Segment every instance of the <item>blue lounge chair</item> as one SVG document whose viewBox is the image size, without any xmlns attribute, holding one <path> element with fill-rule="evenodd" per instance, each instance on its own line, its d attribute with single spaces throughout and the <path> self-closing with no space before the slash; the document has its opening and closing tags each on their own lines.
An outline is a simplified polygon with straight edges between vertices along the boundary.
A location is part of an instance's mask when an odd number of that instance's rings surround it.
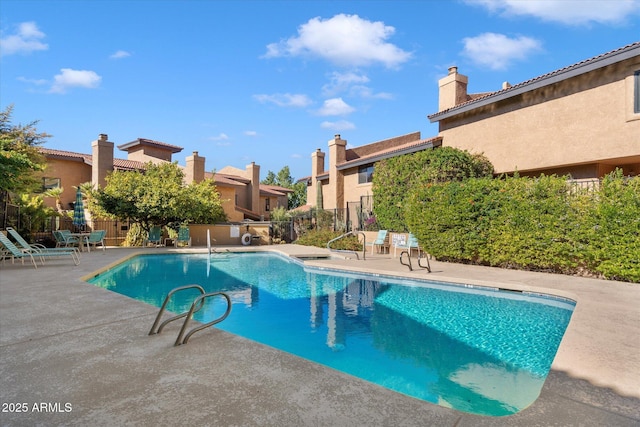
<svg viewBox="0 0 640 427">
<path fill-rule="evenodd" d="M 92 244 L 95 248 L 100 244 L 104 252 L 105 248 L 104 238 L 106 234 L 106 230 L 96 230 L 91 232 L 86 238 L 86 245 L 89 252 Z"/>
<path fill-rule="evenodd" d="M 37 252 L 39 253 L 25 252 L 21 251 L 4 233 L 0 232 L 0 244 L 5 248 L 9 255 L 15 259 L 21 259 L 24 264 L 24 259 L 30 259 L 36 269 L 37 265 L 34 255 L 38 257 L 42 260 L 46 257 L 72 256 L 71 257 L 75 265 L 79 265 L 79 259 L 74 251 L 69 251 L 65 252 L 61 251 L 53 253 L 54 252 Z"/>
<path fill-rule="evenodd" d="M 181 226 L 178 231 L 178 234 L 176 239 L 175 240 L 175 246 L 176 248 L 182 244 L 184 244 L 188 247 L 192 246 L 191 245 L 190 229 L 186 226 Z"/>
<path fill-rule="evenodd" d="M 159 246 L 163 246 L 162 243 L 162 231 L 161 227 L 157 226 L 153 226 L 150 230 L 147 238 L 144 242 L 144 246 L 146 247 L 150 243 L 154 244 L 157 248 Z"/>
<path fill-rule="evenodd" d="M 408 241 L 406 243 L 398 244 L 394 246 L 394 259 L 396 256 L 396 251 L 399 249 L 403 250 L 407 250 L 410 257 L 413 250 L 416 250 L 418 254 L 418 257 L 420 257 L 422 250 L 419 245 L 417 238 L 411 233 L 409 233 Z"/>
<path fill-rule="evenodd" d="M 79 247 L 81 241 L 77 237 L 73 236 L 69 230 L 57 230 L 52 232 L 56 241 L 56 247 L 64 247 L 66 248 L 71 247 Z"/>
<path fill-rule="evenodd" d="M 366 242 L 366 246 L 371 246 L 371 252 L 373 255 L 374 248 L 383 249 L 383 251 L 388 248 L 388 231 L 386 230 L 379 230 L 376 238 L 373 242 L 367 243 Z"/>
<path fill-rule="evenodd" d="M 22 251 L 25 252 L 39 253 L 48 252 L 54 253 L 67 252 L 75 252 L 79 258 L 79 252 L 77 248 L 73 247 L 64 247 L 48 248 L 41 244 L 31 244 L 26 241 L 16 230 L 11 227 L 7 227 L 6 229 L 9 234 L 15 241 L 16 246 Z"/>
</svg>

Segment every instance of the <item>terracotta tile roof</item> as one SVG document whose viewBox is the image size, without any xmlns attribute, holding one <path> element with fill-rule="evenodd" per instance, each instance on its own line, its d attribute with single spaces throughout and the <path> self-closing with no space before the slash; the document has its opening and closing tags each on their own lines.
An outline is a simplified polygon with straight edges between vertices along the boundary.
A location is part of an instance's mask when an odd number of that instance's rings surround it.
<svg viewBox="0 0 640 427">
<path fill-rule="evenodd" d="M 253 211 L 240 207 L 236 205 L 235 208 L 236 211 L 243 213 L 245 217 L 250 219 L 257 220 L 261 220 L 261 215 Z"/>
<path fill-rule="evenodd" d="M 370 153 L 369 155 L 350 160 L 336 165 L 337 169 L 342 170 L 370 163 L 384 159 L 427 149 L 442 145 L 442 137 L 433 137 L 426 139 L 422 139 L 415 141 L 408 142 L 404 144 Z M 325 175 L 318 175 L 319 179 Z"/>
<path fill-rule="evenodd" d="M 139 138 L 135 140 L 118 146 L 118 149 L 125 151 L 132 147 L 139 145 L 144 145 L 156 147 L 160 148 L 165 149 L 172 152 L 172 153 L 176 153 L 182 151 L 183 147 L 178 146 L 158 141 L 143 138 Z"/>
<path fill-rule="evenodd" d="M 576 71 L 583 69 L 585 73 L 595 68 L 599 68 L 610 64 L 607 60 L 623 54 L 634 56 L 640 54 L 640 42 L 635 42 L 628 45 L 588 59 L 534 78 L 495 92 L 489 92 L 485 94 L 477 94 L 470 100 L 445 110 L 427 116 L 432 122 L 437 121 L 439 117 L 452 113 L 458 110 L 464 109 L 494 98 L 498 98 L 514 96 L 525 91 L 532 90 L 543 85 L 553 84 L 557 82 L 574 76 Z"/>
<path fill-rule="evenodd" d="M 82 162 L 88 165 L 92 165 L 92 155 L 88 154 L 45 148 L 40 146 L 39 151 L 47 157 L 52 158 L 74 161 Z M 114 158 L 114 170 L 146 170 L 146 165 L 141 162 Z"/>
<path fill-rule="evenodd" d="M 285 196 L 289 193 L 295 192 L 291 189 L 283 187 L 272 185 L 260 184 L 260 195 L 281 196 Z"/>
<path fill-rule="evenodd" d="M 67 160 L 83 162 L 91 165 L 92 156 L 88 154 L 85 154 L 67 151 L 52 149 L 45 148 L 43 147 L 39 147 L 39 151 L 47 157 Z"/>
<path fill-rule="evenodd" d="M 233 175 L 216 173 L 213 176 L 214 182 L 218 185 L 244 186 L 250 183 L 251 181 L 245 178 Z"/>
<path fill-rule="evenodd" d="M 142 162 L 123 159 L 114 159 L 114 169 L 119 170 L 146 170 L 146 164 Z"/>
</svg>

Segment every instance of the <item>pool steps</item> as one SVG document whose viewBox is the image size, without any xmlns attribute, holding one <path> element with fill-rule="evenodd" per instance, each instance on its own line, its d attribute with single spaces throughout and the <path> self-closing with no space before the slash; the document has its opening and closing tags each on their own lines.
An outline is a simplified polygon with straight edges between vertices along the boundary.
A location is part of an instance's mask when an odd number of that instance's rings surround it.
<svg viewBox="0 0 640 427">
<path fill-rule="evenodd" d="M 196 332 L 223 321 L 230 313 L 232 305 L 230 297 L 225 292 L 218 292 L 206 293 L 202 287 L 195 284 L 175 288 L 168 293 L 159 311 L 148 335 L 155 335 L 160 333 L 167 324 L 175 320 L 185 317 L 185 320 L 174 345 L 175 346 L 186 344 L 191 336 Z M 185 335 L 186 330 L 193 315 L 203 307 L 207 298 L 210 298 L 219 296 L 225 299 L 227 303 L 227 308 L 224 314 L 218 318 L 212 321 L 194 328 Z M 167 319 L 160 324 L 160 320 L 172 295 L 180 291 L 189 289 L 196 289 L 200 292 L 199 296 L 195 298 L 188 312 L 185 312 Z"/>
</svg>

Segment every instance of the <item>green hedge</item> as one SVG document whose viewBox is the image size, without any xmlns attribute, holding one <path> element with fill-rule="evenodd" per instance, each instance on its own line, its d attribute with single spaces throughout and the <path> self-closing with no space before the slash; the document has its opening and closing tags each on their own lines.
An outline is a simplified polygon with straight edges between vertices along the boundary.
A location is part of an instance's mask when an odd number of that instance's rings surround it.
<svg viewBox="0 0 640 427">
<path fill-rule="evenodd" d="M 539 178 L 473 179 L 437 184 L 427 184 L 409 192 L 405 212 L 406 223 L 427 252 L 440 259 L 504 267 L 547 271 L 571 274 L 581 272 L 597 274 L 609 279 L 640 282 L 640 177 L 626 179 L 618 172 L 604 178 L 599 189 L 589 191 L 571 187 L 565 178 L 544 176 Z"/>
<path fill-rule="evenodd" d="M 306 232 L 295 241 L 296 244 L 308 246 L 313 246 L 322 248 L 326 248 L 328 242 L 345 233 L 342 231 L 334 231 L 326 229 L 319 230 L 314 230 Z M 345 250 L 359 251 L 363 249 L 361 244 L 356 236 L 348 236 L 338 240 L 332 244 L 332 249 Z"/>
<path fill-rule="evenodd" d="M 376 163 L 373 178 L 374 211 L 379 228 L 397 231 L 407 231 L 404 220 L 405 198 L 408 192 L 414 187 L 432 183 L 463 180 L 472 177 L 484 177 L 493 175 L 493 167 L 486 157 L 450 147 L 441 147 L 430 150 L 426 150 L 387 159 Z"/>
</svg>

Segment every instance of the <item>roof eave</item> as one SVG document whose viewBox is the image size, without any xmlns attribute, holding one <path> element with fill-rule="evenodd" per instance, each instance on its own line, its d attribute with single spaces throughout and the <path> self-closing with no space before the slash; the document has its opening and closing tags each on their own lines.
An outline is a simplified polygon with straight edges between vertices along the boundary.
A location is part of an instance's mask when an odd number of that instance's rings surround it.
<svg viewBox="0 0 640 427">
<path fill-rule="evenodd" d="M 424 144 L 416 145 L 399 150 L 375 156 L 367 157 L 362 159 L 358 159 L 343 163 L 335 166 L 337 170 L 344 170 L 377 162 L 378 161 L 386 159 L 429 149 L 431 149 L 440 145 L 433 143 L 441 140 L 437 137 Z"/>
<path fill-rule="evenodd" d="M 457 108 L 455 107 L 441 113 L 437 113 L 427 116 L 431 123 L 445 119 L 510 98 L 516 96 L 578 76 L 640 55 L 640 47 L 633 47 L 611 55 L 605 55 L 600 58 L 596 58 L 587 61 L 583 64 L 578 64 L 571 66 L 566 70 L 560 70 L 551 74 L 547 77 L 541 77 L 528 84 L 516 85 L 509 89 L 497 92 L 484 98 L 468 103 Z"/>
</svg>

